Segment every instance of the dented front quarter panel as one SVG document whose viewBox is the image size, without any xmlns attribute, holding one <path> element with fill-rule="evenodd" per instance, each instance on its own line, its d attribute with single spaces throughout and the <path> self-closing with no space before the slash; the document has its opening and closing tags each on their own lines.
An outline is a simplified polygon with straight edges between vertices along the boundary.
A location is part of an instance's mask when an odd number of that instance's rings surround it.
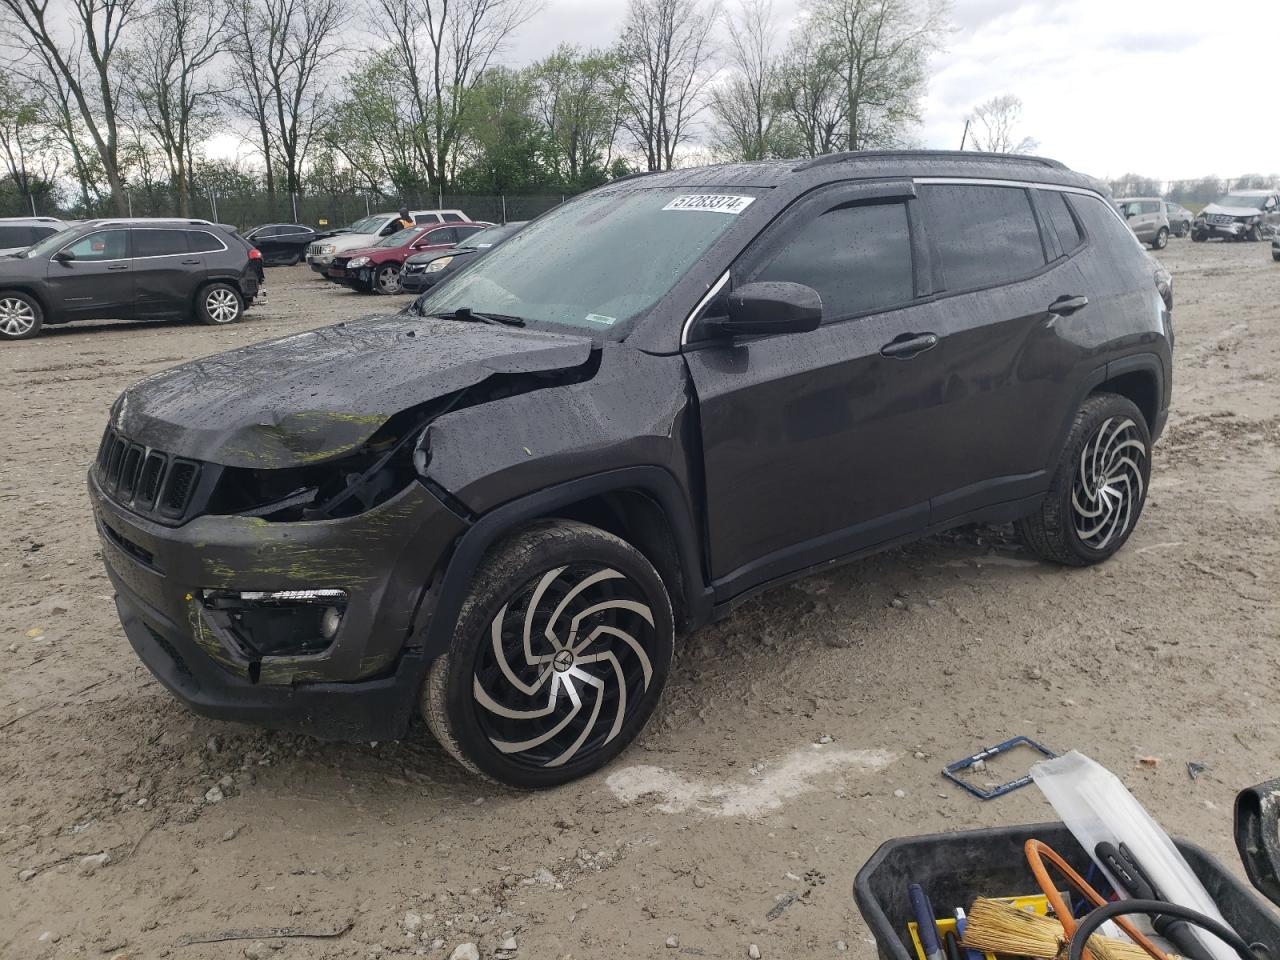
<svg viewBox="0 0 1280 960">
<path fill-rule="evenodd" d="M 505 328 L 397 314 L 370 317 L 251 346 L 188 363 L 140 381 L 124 393 L 113 410 L 114 427 L 133 441 L 173 454 L 232 467 L 277 468 L 300 466 L 343 456 L 361 446 L 391 415 L 478 384 L 493 375 L 533 373 L 576 368 L 589 360 L 592 343 L 582 336 Z"/>
<path fill-rule="evenodd" d="M 589 380 L 555 386 L 462 409 L 439 417 L 429 426 L 426 439 L 430 456 L 426 475 L 478 515 L 521 495 L 566 481 L 619 468 L 650 465 L 668 469 L 688 497 L 690 452 L 694 447 L 692 407 L 685 364 L 681 356 L 654 356 L 615 342 L 604 342 L 598 372 Z"/>
</svg>

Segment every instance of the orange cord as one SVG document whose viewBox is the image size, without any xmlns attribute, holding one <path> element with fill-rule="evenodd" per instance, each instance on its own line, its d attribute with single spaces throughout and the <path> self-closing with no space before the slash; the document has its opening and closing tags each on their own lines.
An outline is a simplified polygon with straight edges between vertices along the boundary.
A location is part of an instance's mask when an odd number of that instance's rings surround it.
<svg viewBox="0 0 1280 960">
<path fill-rule="evenodd" d="M 1024 846 L 1026 858 L 1037 881 L 1063 928 L 1068 941 L 1074 935 L 1076 924 L 1069 905 L 1063 902 L 1061 895 L 1050 878 L 1042 859 L 1049 861 L 1076 891 L 1097 906 L 1103 906 L 1108 902 L 1090 886 L 1072 867 L 1051 848 L 1037 839 L 1028 839 Z M 1155 960 L 1171 960 L 1168 956 L 1123 917 L 1117 917 L 1114 922 L 1137 944 L 1144 949 Z M 1090 953 L 1086 950 L 1084 956 L 1088 960 Z"/>
</svg>

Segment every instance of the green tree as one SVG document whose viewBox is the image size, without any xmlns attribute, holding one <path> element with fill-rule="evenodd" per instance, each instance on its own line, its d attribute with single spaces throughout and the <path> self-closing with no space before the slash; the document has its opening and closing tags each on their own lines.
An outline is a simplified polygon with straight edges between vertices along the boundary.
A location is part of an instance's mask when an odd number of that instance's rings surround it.
<svg viewBox="0 0 1280 960">
<path fill-rule="evenodd" d="M 533 89 L 532 97 L 537 119 L 544 129 L 546 160 L 564 189 L 575 190 L 597 185 L 605 180 L 622 114 L 623 97 L 617 83 L 619 65 L 615 53 L 595 50 L 584 52 L 574 46 L 562 45 L 546 58 L 530 67 L 528 73 Z"/>
<path fill-rule="evenodd" d="M 521 193 L 539 192 L 559 183 L 554 169 L 549 169 L 541 160 L 547 154 L 545 130 L 533 118 L 533 83 L 527 74 L 500 67 L 488 69 L 469 93 L 465 112 L 468 119 L 463 157 L 456 174 L 456 186 L 462 191 L 483 194 Z"/>
</svg>

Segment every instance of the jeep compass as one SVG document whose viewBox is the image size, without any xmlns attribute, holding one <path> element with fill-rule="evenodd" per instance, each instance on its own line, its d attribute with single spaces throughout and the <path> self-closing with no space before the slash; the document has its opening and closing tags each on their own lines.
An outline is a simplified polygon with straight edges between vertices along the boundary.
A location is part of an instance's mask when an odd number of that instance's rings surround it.
<svg viewBox="0 0 1280 960">
<path fill-rule="evenodd" d="M 1015 522 L 1032 552 L 1059 565 L 1095 565 L 1119 550 L 1138 524 L 1149 487 L 1152 445 L 1165 423 L 1170 399 L 1173 295 L 1168 274 L 1143 251 L 1100 184 L 1049 160 L 964 153 L 847 153 L 808 161 L 724 165 L 623 178 L 560 205 L 397 314 L 373 316 L 239 349 L 149 377 L 116 400 L 87 483 L 123 629 L 140 658 L 173 694 L 199 713 L 342 738 L 376 740 L 403 736 L 418 713 L 450 753 L 470 769 L 510 785 L 549 787 L 597 769 L 626 748 L 656 708 L 678 637 L 728 613 L 742 598 L 808 571 L 973 521 Z"/>
</svg>

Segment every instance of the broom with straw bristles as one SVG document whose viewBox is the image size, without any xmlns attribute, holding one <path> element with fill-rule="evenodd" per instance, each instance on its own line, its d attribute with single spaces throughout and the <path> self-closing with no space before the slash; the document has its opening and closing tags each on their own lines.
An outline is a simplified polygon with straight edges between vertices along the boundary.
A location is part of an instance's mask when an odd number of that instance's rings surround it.
<svg viewBox="0 0 1280 960">
<path fill-rule="evenodd" d="M 1062 925 L 1054 919 L 1025 911 L 1003 902 L 978 897 L 969 913 L 962 946 L 986 952 L 1050 960 L 1066 955 L 1067 941 Z M 1133 943 L 1095 934 L 1088 941 L 1089 952 L 1097 960 L 1151 960 L 1145 949 Z M 1168 960 L 1181 960 L 1173 955 L 1167 955 Z"/>
</svg>

